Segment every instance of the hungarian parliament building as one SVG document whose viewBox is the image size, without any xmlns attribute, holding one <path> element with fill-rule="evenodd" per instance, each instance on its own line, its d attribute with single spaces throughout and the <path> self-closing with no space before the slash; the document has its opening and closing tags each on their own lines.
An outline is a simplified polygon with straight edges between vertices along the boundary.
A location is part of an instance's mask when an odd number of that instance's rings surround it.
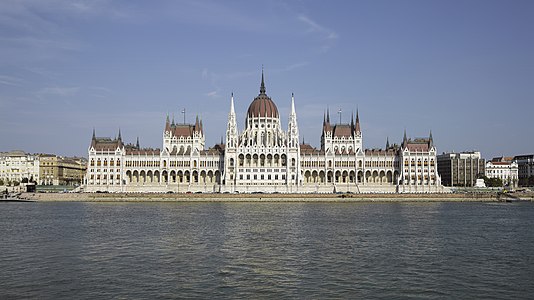
<svg viewBox="0 0 534 300">
<path fill-rule="evenodd" d="M 88 151 L 88 165 L 85 183 L 85 192 L 112 192 L 237 193 L 417 193 L 443 192 L 441 181 L 437 171 L 436 151 L 431 132 L 427 138 L 407 138 L 406 131 L 401 145 L 386 143 L 385 149 L 363 149 L 363 139 L 358 111 L 349 124 L 331 124 L 329 112 L 324 115 L 320 149 L 300 142 L 294 98 L 292 94 L 287 131 L 282 128 L 279 112 L 273 100 L 267 95 L 262 71 L 262 76 L 259 95 L 251 102 L 245 117 L 245 129 L 239 132 L 236 119 L 233 94 L 231 98 L 225 137 L 225 141 L 206 149 L 202 120 L 197 117 L 195 124 L 177 124 L 167 116 L 163 133 L 163 145 L 162 149 L 142 148 L 138 144 L 125 144 L 119 131 L 117 138 L 97 138 L 94 131 Z"/>
</svg>

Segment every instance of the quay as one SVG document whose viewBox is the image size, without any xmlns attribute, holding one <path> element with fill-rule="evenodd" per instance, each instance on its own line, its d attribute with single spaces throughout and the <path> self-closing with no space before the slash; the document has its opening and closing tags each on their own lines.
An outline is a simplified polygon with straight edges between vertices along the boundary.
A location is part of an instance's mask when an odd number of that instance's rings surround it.
<svg viewBox="0 0 534 300">
<path fill-rule="evenodd" d="M 454 194 L 450 193 L 438 194 L 433 193 L 425 194 L 399 194 L 395 193 L 373 194 L 267 194 L 260 193 L 252 194 L 199 193 L 87 193 L 23 193 L 20 198 L 40 202 L 56 202 L 60 201 L 81 202 L 507 202 L 508 197 L 501 194 L 493 193 L 462 193 Z M 510 198 L 522 201 L 534 201 L 534 193 L 523 193 L 519 194 L 510 194 Z"/>
</svg>

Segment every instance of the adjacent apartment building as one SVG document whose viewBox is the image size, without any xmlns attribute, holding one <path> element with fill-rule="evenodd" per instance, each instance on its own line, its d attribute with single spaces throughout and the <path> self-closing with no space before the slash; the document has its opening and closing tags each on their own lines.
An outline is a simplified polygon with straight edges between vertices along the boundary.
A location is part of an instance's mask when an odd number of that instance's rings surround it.
<svg viewBox="0 0 534 300">
<path fill-rule="evenodd" d="M 491 178 L 500 178 L 505 186 L 514 187 L 518 187 L 518 173 L 519 169 L 516 161 L 514 161 L 514 157 L 496 157 L 486 163 L 486 168 L 485 173 L 486 177 Z"/>
<path fill-rule="evenodd" d="M 534 185 L 533 183 L 534 179 L 534 153 L 529 155 L 523 155 L 515 156 L 513 160 L 517 163 L 518 167 L 518 173 L 519 185 L 524 186 Z"/>
<path fill-rule="evenodd" d="M 64 157 L 51 154 L 39 154 L 40 162 L 40 180 L 36 182 L 41 185 L 80 185 L 84 178 L 87 166 L 87 161 L 85 158 L 71 157 Z"/>
<path fill-rule="evenodd" d="M 438 172 L 441 177 L 441 181 L 444 186 L 455 187 L 472 187 L 476 184 L 476 179 L 484 175 L 485 175 L 485 159 L 481 158 L 480 152 L 476 151 L 471 152 L 449 153 L 444 153 L 437 156 Z"/>
<path fill-rule="evenodd" d="M 38 156 L 26 153 L 20 150 L 13 151 L 0 153 L 0 179 L 4 185 L 12 184 L 16 182 L 20 183 L 24 181 L 39 182 L 40 176 L 39 168 L 40 166 Z"/>
</svg>

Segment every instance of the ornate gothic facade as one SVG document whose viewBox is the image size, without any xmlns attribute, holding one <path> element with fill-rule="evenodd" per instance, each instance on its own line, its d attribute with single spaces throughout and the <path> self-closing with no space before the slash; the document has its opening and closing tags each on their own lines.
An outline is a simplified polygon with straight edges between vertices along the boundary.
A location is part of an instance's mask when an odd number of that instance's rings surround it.
<svg viewBox="0 0 534 300">
<path fill-rule="evenodd" d="M 442 188 L 437 171 L 436 152 L 431 133 L 428 138 L 409 140 L 405 133 L 402 145 L 390 145 L 387 141 L 385 149 L 364 150 L 359 114 L 352 118 L 350 124 L 331 124 L 328 111 L 324 116 L 320 150 L 299 141 L 299 132 L 293 94 L 287 130 L 282 127 L 277 106 L 267 94 L 262 73 L 260 92 L 249 106 L 245 120 L 245 129 L 239 132 L 232 94 L 226 129 L 226 141 L 206 150 L 202 120 L 197 117 L 195 124 L 176 124 L 167 117 L 163 138 L 163 149 L 142 148 L 137 145 L 123 143 L 120 132 L 116 138 L 96 138 L 94 131 L 89 151 L 89 159 L 86 180 L 86 191 L 133 192 L 241 192 L 320 193 L 343 192 L 364 193 L 379 192 L 441 192 Z"/>
</svg>

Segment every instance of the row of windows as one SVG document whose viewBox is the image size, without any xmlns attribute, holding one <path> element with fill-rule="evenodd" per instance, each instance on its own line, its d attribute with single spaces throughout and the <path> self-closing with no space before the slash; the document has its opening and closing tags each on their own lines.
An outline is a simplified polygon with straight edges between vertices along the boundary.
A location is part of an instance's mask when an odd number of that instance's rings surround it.
<svg viewBox="0 0 534 300">
<path fill-rule="evenodd" d="M 170 167 L 189 167 L 190 165 L 190 161 L 170 161 L 169 163 Z M 166 166 L 166 161 L 164 161 L 164 165 Z"/>
<path fill-rule="evenodd" d="M 410 164 L 407 158 L 404 162 L 404 166 L 409 166 L 407 165 L 415 166 L 416 164 L 415 160 L 413 159 L 412 159 Z M 421 166 L 422 164 L 421 159 L 418 159 L 417 162 L 417 166 Z M 434 160 L 432 158 L 430 161 L 430 166 L 434 166 L 435 164 Z M 428 161 L 429 160 L 425 159 L 423 164 L 425 165 L 423 166 L 428 166 Z"/>
<path fill-rule="evenodd" d="M 102 179 L 107 180 L 108 176 L 105 174 L 101 176 L 102 175 L 98 174 L 96 176 L 97 181 L 98 180 Z M 120 176 L 118 173 L 114 178 L 114 175 L 113 174 L 109 175 L 109 177 L 110 180 L 117 179 L 115 180 L 120 180 Z M 93 174 L 91 174 L 90 177 L 91 180 L 95 179 L 95 175 Z"/>
<path fill-rule="evenodd" d="M 313 167 L 324 168 L 325 166 L 325 162 L 323 161 L 302 161 L 301 164 L 302 167 Z"/>
<path fill-rule="evenodd" d="M 102 171 L 103 172 L 112 172 L 115 170 L 111 169 L 96 169 L 96 172 L 99 173 Z M 95 169 L 90 169 L 91 174 L 92 173 L 95 172 Z M 116 169 L 116 172 L 120 172 L 120 169 Z"/>
<path fill-rule="evenodd" d="M 354 161 L 336 161 L 335 163 L 335 167 L 353 167 L 353 169 L 356 165 L 356 162 Z M 361 161 L 359 161 L 359 164 L 361 168 Z"/>
<path fill-rule="evenodd" d="M 417 171 L 419 173 L 424 173 L 422 172 L 426 173 L 429 172 L 428 169 L 404 169 L 405 173 L 407 173 L 411 170 L 412 173 L 415 173 Z M 430 169 L 430 172 L 433 173 L 436 171 L 434 169 Z"/>
<path fill-rule="evenodd" d="M 275 172 L 283 172 L 286 170 L 282 169 L 239 169 L 239 171 L 244 172 L 252 172 L 257 173 L 258 171 L 261 172 L 270 172 L 268 173 Z"/>
<path fill-rule="evenodd" d="M 418 175 L 417 178 L 417 180 L 422 180 L 423 177 L 420 175 Z M 429 178 L 429 176 L 428 175 L 424 175 L 424 180 L 428 180 Z M 417 176 L 413 175 L 411 176 L 411 180 L 415 180 Z M 433 175 L 431 175 L 430 178 L 431 180 L 435 180 L 435 176 Z M 409 177 L 409 176 L 405 176 L 404 178 L 407 182 Z"/>
<path fill-rule="evenodd" d="M 126 167 L 159 167 L 160 165 L 159 161 L 126 161 Z"/>
<path fill-rule="evenodd" d="M 98 158 L 96 162 L 96 165 L 99 166 L 108 166 L 108 160 L 106 159 L 105 158 L 102 162 L 100 158 Z M 109 160 L 109 166 L 115 166 L 115 162 L 113 158 Z M 90 166 L 95 166 L 95 162 L 94 159 L 91 159 L 90 164 Z M 120 159 L 117 159 L 116 162 L 116 166 L 120 166 Z"/>
<path fill-rule="evenodd" d="M 269 180 L 273 180 L 271 179 L 274 178 L 274 180 L 279 180 L 279 176 L 278 174 L 270 175 L 272 174 L 265 175 L 263 174 L 259 175 L 259 177 L 256 174 L 251 176 L 252 175 L 248 174 L 246 176 L 246 180 L 251 180 L 252 177 L 254 181 L 255 180 L 258 180 L 258 178 L 261 180 L 265 180 L 266 177 L 268 181 Z M 285 180 L 286 178 L 285 174 L 282 174 L 281 177 L 282 180 Z M 240 175 L 240 180 L 244 180 L 245 176 L 244 175 Z M 292 179 L 296 178 L 294 177 L 296 176 L 292 175 Z"/>
</svg>

